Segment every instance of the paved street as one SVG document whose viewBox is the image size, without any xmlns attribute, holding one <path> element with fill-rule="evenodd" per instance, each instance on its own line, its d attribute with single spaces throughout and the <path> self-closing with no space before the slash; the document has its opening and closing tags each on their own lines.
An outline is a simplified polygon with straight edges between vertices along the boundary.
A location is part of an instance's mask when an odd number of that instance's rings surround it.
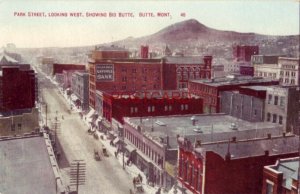
<svg viewBox="0 0 300 194">
<path fill-rule="evenodd" d="M 54 119 L 57 111 L 58 120 L 61 122 L 61 126 L 58 132 L 58 138 L 65 154 L 66 158 L 66 167 L 71 161 L 80 159 L 86 161 L 86 181 L 85 185 L 79 187 L 79 194 L 121 194 L 128 193 L 132 185 L 131 178 L 129 174 L 125 172 L 117 161 L 113 156 L 107 157 L 101 156 L 102 161 L 94 161 L 94 148 L 98 149 L 100 154 L 101 145 L 99 141 L 95 140 L 91 135 L 88 135 L 87 131 L 88 127 L 81 120 L 78 113 L 70 113 L 69 108 L 64 98 L 48 79 L 44 79 L 41 84 L 43 97 L 48 106 L 48 126 Z M 70 187 L 74 190 L 76 187 Z M 64 119 L 61 118 L 63 114 Z"/>
</svg>

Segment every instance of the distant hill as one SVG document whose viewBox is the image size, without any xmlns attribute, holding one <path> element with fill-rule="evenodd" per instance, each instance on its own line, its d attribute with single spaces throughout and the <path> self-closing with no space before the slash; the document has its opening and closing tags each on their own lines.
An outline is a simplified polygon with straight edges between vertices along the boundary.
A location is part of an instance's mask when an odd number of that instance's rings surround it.
<svg viewBox="0 0 300 194">
<path fill-rule="evenodd" d="M 168 44 L 172 51 L 177 50 L 182 51 L 187 55 L 195 55 L 210 54 L 214 56 L 214 58 L 230 58 L 232 55 L 232 44 L 258 45 L 260 48 L 260 54 L 278 54 L 292 56 L 299 56 L 299 35 L 281 36 L 274 36 L 251 33 L 242 33 L 238 32 L 217 30 L 206 26 L 194 19 L 189 19 L 166 27 L 155 33 L 150 35 L 136 38 L 132 37 L 117 41 L 104 44 L 99 44 L 95 43 L 95 45 L 107 45 L 112 44 L 121 46 L 133 50 L 138 50 L 140 46 L 146 44 L 150 46 L 150 50 L 158 51 L 163 49 Z M 93 46 L 82 46 L 80 47 L 52 48 L 42 48 L 38 49 L 41 54 L 45 53 L 57 53 L 61 54 L 64 53 L 71 54 L 82 52 L 86 52 L 86 53 L 94 48 Z"/>
</svg>

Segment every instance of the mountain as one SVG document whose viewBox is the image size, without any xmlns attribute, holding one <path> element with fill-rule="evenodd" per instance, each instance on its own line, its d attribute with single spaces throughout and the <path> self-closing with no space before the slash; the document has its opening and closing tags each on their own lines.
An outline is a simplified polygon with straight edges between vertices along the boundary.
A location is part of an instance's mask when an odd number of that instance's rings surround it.
<svg viewBox="0 0 300 194">
<path fill-rule="evenodd" d="M 260 49 L 260 54 L 277 54 L 291 56 L 299 56 L 299 35 L 281 36 L 274 36 L 251 33 L 243 33 L 231 31 L 226 31 L 214 29 L 207 26 L 194 19 L 189 19 L 166 27 L 153 34 L 141 37 L 135 38 L 131 36 L 121 40 L 104 44 L 99 44 L 95 43 L 95 45 L 116 45 L 128 48 L 129 50 L 138 52 L 141 45 L 149 45 L 151 51 L 157 52 L 159 57 L 166 45 L 170 47 L 172 51 L 178 51 L 182 52 L 186 55 L 202 55 L 206 54 L 213 55 L 215 60 L 219 58 L 231 61 L 232 53 L 232 46 L 235 44 L 254 45 L 258 45 Z M 37 53 L 41 55 L 54 56 L 60 61 L 69 61 L 71 56 L 79 56 L 76 58 L 82 58 L 81 55 L 85 54 L 94 49 L 94 46 L 82 46 L 80 47 L 52 48 L 26 49 L 22 49 L 21 53 L 28 54 L 29 52 L 30 57 Z"/>
<path fill-rule="evenodd" d="M 251 33 L 244 33 L 229 31 L 218 30 L 208 27 L 194 19 L 189 19 L 191 20 L 182 21 L 166 27 L 156 33 L 144 37 L 125 39 L 111 43 L 114 44 L 138 49 L 140 45 L 147 44 L 151 47 L 162 47 L 167 44 L 173 49 L 184 50 L 188 54 L 198 54 L 194 52 L 204 52 L 206 51 L 214 55 L 224 54 L 224 49 L 230 49 L 233 44 L 259 45 L 262 54 L 286 54 L 290 53 L 293 55 L 297 55 L 297 45 L 299 45 L 299 35 L 283 36 L 274 36 Z"/>
</svg>

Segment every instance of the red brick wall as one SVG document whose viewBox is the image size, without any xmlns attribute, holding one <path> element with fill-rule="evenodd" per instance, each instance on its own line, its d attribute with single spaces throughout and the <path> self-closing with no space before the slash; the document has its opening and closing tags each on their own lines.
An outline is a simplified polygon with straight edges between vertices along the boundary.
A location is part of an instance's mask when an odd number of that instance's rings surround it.
<svg viewBox="0 0 300 194">
<path fill-rule="evenodd" d="M 203 113 L 203 99 L 197 99 L 193 98 L 189 99 L 135 99 L 113 99 L 115 98 L 107 99 L 106 97 L 107 105 L 110 102 L 111 107 L 107 106 L 107 109 L 102 111 L 107 112 L 111 111 L 111 114 L 106 113 L 107 117 L 108 115 L 107 120 L 111 121 L 111 116 L 123 124 L 123 117 L 130 117 L 159 116 L 174 115 L 195 114 L 199 114 Z M 172 106 L 172 110 L 165 110 L 165 106 Z M 154 107 L 154 111 L 148 112 L 148 107 Z M 182 108 L 187 105 L 189 109 Z M 137 108 L 137 112 L 133 111 L 134 108 Z"/>
<path fill-rule="evenodd" d="M 281 173 L 279 174 L 269 170 L 269 169 L 264 168 L 263 171 L 263 175 L 262 190 L 262 194 L 267 194 L 267 187 L 266 189 L 267 184 L 266 181 L 269 180 L 273 182 L 274 183 L 273 190 L 273 194 L 281 194 L 282 192 L 282 188 L 283 174 Z"/>
<path fill-rule="evenodd" d="M 127 91 L 148 90 L 159 90 L 163 89 L 162 84 L 162 67 L 161 63 L 127 63 L 115 62 L 114 65 L 114 81 L 100 82 L 96 82 L 96 89 L 102 91 Z"/>
<path fill-rule="evenodd" d="M 2 70 L 3 74 L 2 83 L 3 101 L 3 105 L 2 110 L 5 111 L 18 109 L 22 109 L 31 108 L 35 106 L 35 78 L 34 71 L 32 70 L 21 70 L 17 67 L 9 68 L 5 68 L 5 66 Z"/>
<path fill-rule="evenodd" d="M 212 152 L 206 152 L 206 159 L 205 182 L 205 193 L 216 194 L 229 194 L 236 193 L 251 194 L 255 194 L 262 193 L 263 168 L 267 165 L 275 164 L 276 160 L 283 158 L 293 157 L 297 156 L 297 153 L 288 154 L 272 156 L 259 156 L 247 158 L 236 159 L 225 161 L 218 155 Z"/>
<path fill-rule="evenodd" d="M 257 83 L 248 83 L 232 85 L 225 85 L 216 87 L 204 83 L 194 82 L 189 82 L 189 88 L 188 88 L 190 93 L 198 96 L 204 99 L 203 105 L 205 109 L 205 107 L 208 107 L 212 113 L 213 112 L 215 111 L 211 111 L 212 109 L 219 113 L 220 109 L 220 105 L 219 92 L 223 91 L 227 91 L 236 90 L 241 86 L 264 86 L 273 85 L 277 85 L 280 83 L 277 81 L 269 81 L 271 82 Z M 203 111 L 206 112 L 205 110 Z"/>
</svg>

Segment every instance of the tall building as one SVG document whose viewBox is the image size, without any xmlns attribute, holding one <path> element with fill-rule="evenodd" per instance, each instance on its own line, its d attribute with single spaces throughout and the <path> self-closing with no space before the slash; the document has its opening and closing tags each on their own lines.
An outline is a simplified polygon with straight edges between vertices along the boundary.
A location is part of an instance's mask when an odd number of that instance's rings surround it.
<svg viewBox="0 0 300 194">
<path fill-rule="evenodd" d="M 259 53 L 259 48 L 258 46 L 242 45 L 237 45 L 233 47 L 233 58 L 237 61 L 243 61 L 250 62 L 251 60 L 251 56 L 254 55 L 258 55 Z"/>
<path fill-rule="evenodd" d="M 26 68 L 24 69 L 21 64 L 20 66 L 2 66 L 0 73 L 0 111 L 8 111 L 20 109 L 30 109 L 35 107 L 36 95 L 36 81 L 35 74 L 34 70 L 28 69 Z"/>
<path fill-rule="evenodd" d="M 162 89 L 162 64 L 160 59 L 133 59 L 129 58 L 129 53 L 126 49 L 114 46 L 109 47 L 100 47 L 92 53 L 91 57 L 89 60 L 89 83 L 90 95 L 89 105 L 95 109 L 95 100 L 96 90 L 105 91 L 125 91 L 148 90 L 157 90 Z"/>
</svg>

